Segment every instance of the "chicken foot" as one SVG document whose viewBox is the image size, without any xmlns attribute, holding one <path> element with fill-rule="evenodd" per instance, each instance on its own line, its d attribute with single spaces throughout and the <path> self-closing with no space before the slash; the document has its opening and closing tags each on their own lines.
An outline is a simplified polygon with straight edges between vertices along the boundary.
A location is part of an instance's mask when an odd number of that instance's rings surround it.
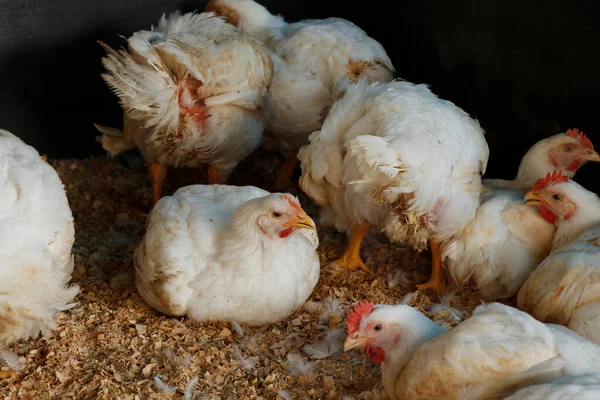
<svg viewBox="0 0 600 400">
<path fill-rule="evenodd" d="M 341 257 L 336 260 L 321 263 L 321 267 L 333 264 L 335 264 L 342 268 L 347 269 L 351 271 L 359 269 L 369 272 L 371 271 L 362 260 L 360 254 L 360 247 L 364 238 L 370 230 L 371 224 L 366 222 L 353 228 L 349 240 L 349 242 Z"/>
<path fill-rule="evenodd" d="M 221 170 L 215 167 L 209 165 L 208 168 L 208 183 L 212 185 L 213 184 L 224 184 L 226 183 L 229 176 L 229 173 L 224 172 Z"/>
<path fill-rule="evenodd" d="M 432 253 L 432 270 L 430 279 L 426 283 L 418 285 L 417 288 L 419 290 L 425 290 L 429 289 L 440 295 L 444 293 L 446 289 L 446 280 L 445 273 L 441 258 L 441 254 L 440 243 L 434 240 L 430 240 L 430 245 Z"/>
<path fill-rule="evenodd" d="M 153 162 L 149 164 L 148 169 L 153 189 L 153 199 L 152 206 L 153 208 L 162 196 L 162 184 L 166 177 L 167 173 L 167 167 L 159 163 Z"/>
<path fill-rule="evenodd" d="M 18 373 L 18 372 L 14 370 L 0 370 L 0 379 L 9 379 L 19 374 Z"/>
<path fill-rule="evenodd" d="M 291 178 L 299 161 L 297 157 L 297 152 L 288 152 L 285 156 L 285 160 L 283 164 L 280 168 L 278 172 L 277 176 L 275 180 L 275 191 L 280 191 L 286 188 L 290 184 Z"/>
</svg>

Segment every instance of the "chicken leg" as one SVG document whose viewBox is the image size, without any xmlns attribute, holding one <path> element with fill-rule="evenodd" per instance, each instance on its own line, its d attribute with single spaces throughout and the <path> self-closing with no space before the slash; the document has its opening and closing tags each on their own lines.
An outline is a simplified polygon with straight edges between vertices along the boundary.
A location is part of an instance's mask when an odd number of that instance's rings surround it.
<svg viewBox="0 0 600 400">
<path fill-rule="evenodd" d="M 347 269 L 351 271 L 359 269 L 370 272 L 369 268 L 365 265 L 360 256 L 360 247 L 363 240 L 367 234 L 372 224 L 366 222 L 353 228 L 349 240 L 349 242 L 342 255 L 339 259 L 322 263 L 321 266 L 326 266 L 330 264 L 337 264 L 339 267 Z"/>
<path fill-rule="evenodd" d="M 0 379 L 9 379 L 17 375 L 18 373 L 17 371 L 13 370 L 0 370 Z"/>
<path fill-rule="evenodd" d="M 229 174 L 230 173 L 226 173 L 219 169 L 215 167 L 209 165 L 208 170 L 208 183 L 212 185 L 213 184 L 225 184 L 227 181 Z"/>
<path fill-rule="evenodd" d="M 277 176 L 275 180 L 275 190 L 280 191 L 284 189 L 290 184 L 291 177 L 293 174 L 298 163 L 297 152 L 288 152 L 285 156 L 285 160 L 283 164 L 280 168 L 278 172 Z"/>
<path fill-rule="evenodd" d="M 446 289 L 446 280 L 445 275 L 444 268 L 442 264 L 441 255 L 440 243 L 434 240 L 430 240 L 430 245 L 432 253 L 432 271 L 430 279 L 425 283 L 417 286 L 417 290 L 425 290 L 429 289 L 440 295 L 444 293 Z"/>
<path fill-rule="evenodd" d="M 167 169 L 163 164 L 153 162 L 149 164 L 148 169 L 153 189 L 153 199 L 152 206 L 153 208 L 162 196 L 162 184 L 167 174 Z"/>
</svg>

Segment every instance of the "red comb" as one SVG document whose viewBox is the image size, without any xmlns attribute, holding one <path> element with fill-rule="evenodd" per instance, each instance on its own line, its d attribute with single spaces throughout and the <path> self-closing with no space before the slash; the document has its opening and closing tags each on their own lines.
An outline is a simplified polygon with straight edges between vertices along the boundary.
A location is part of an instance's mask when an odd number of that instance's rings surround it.
<svg viewBox="0 0 600 400">
<path fill-rule="evenodd" d="M 561 172 L 554 171 L 552 174 L 548 173 L 545 178 L 539 179 L 535 184 L 532 189 L 532 191 L 540 191 L 558 183 L 568 182 L 568 177 L 561 174 Z"/>
<path fill-rule="evenodd" d="M 354 307 L 347 317 L 346 321 L 348 328 L 348 334 L 356 332 L 360 327 L 361 320 L 372 312 L 375 306 L 373 302 L 366 300 L 357 304 Z"/>
<path fill-rule="evenodd" d="M 593 149 L 593 145 L 591 141 L 589 139 L 584 133 L 579 131 L 577 128 L 575 128 L 567 130 L 566 134 L 571 137 L 579 141 L 582 146 Z"/>
<path fill-rule="evenodd" d="M 283 196 L 284 198 L 296 212 L 300 212 L 302 210 L 300 205 L 297 200 L 296 200 L 292 197 L 286 194 L 286 195 Z"/>
</svg>

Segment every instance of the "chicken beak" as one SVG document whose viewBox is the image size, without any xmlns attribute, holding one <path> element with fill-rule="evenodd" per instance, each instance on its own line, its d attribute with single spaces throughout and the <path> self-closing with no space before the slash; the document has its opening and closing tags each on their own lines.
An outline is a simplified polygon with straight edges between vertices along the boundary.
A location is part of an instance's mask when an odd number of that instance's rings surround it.
<svg viewBox="0 0 600 400">
<path fill-rule="evenodd" d="M 285 223 L 284 226 L 289 227 L 291 227 L 301 229 L 315 229 L 316 231 L 316 226 L 313 220 L 307 215 L 303 213 L 303 214 L 298 215 L 297 218 L 292 220 Z"/>
<path fill-rule="evenodd" d="M 591 153 L 583 155 L 580 160 L 596 162 L 600 162 L 600 154 L 597 154 L 599 153 L 595 151 L 591 151 Z"/>
<path fill-rule="evenodd" d="M 544 204 L 542 200 L 534 193 L 532 191 L 528 191 L 530 192 L 527 192 L 524 198 L 525 203 L 528 205 L 537 206 L 535 207 L 540 207 Z"/>
<path fill-rule="evenodd" d="M 373 340 L 374 339 L 357 336 L 348 336 L 344 342 L 344 349 L 343 347 L 344 352 L 346 352 L 352 349 L 357 349 L 355 348 L 364 349 L 367 345 L 367 344 L 373 341 Z"/>
</svg>

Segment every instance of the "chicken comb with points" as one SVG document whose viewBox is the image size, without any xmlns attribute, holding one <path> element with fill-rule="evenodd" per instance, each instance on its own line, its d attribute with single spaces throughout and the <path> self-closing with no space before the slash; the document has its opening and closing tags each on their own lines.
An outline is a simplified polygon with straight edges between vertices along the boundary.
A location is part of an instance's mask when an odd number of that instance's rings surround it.
<svg viewBox="0 0 600 400">
<path fill-rule="evenodd" d="M 532 189 L 532 191 L 540 191 L 545 189 L 553 185 L 560 183 L 568 182 L 569 178 L 565 176 L 559 171 L 554 171 L 552 174 L 548 173 L 545 178 L 539 179 L 535 184 Z"/>
<path fill-rule="evenodd" d="M 361 320 L 372 312 L 375 306 L 375 304 L 369 300 L 365 300 L 357 304 L 354 307 L 347 317 L 346 321 L 348 328 L 348 334 L 356 332 L 360 327 Z"/>
<path fill-rule="evenodd" d="M 298 212 L 302 210 L 298 200 L 291 196 L 287 194 L 286 193 L 283 197 L 289 204 L 292 208 Z"/>
<path fill-rule="evenodd" d="M 576 128 L 572 128 L 574 129 L 568 129 L 566 133 L 569 136 L 577 140 L 582 145 L 585 147 L 593 149 L 593 145 L 589 138 L 582 132 L 581 132 Z"/>
</svg>

